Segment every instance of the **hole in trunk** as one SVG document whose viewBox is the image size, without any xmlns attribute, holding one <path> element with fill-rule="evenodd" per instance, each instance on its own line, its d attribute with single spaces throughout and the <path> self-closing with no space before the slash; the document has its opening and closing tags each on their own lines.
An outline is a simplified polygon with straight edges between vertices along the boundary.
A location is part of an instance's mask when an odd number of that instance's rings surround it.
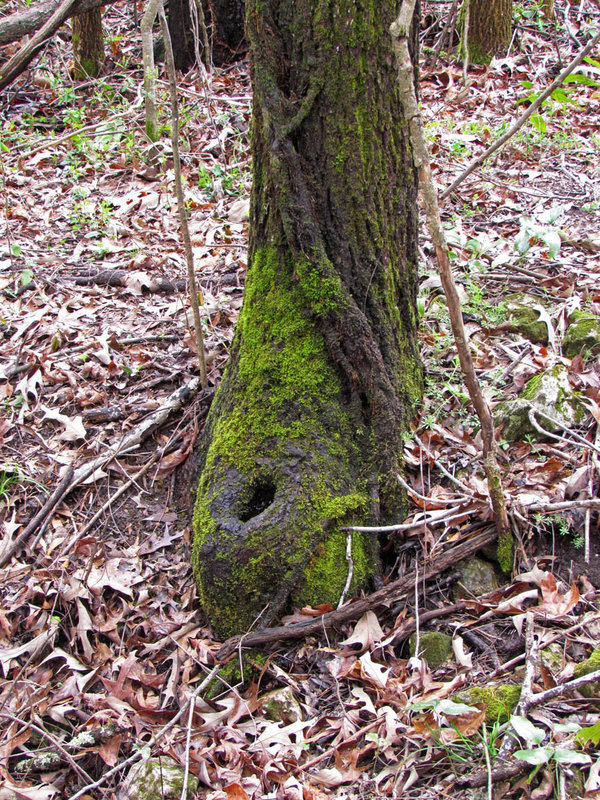
<svg viewBox="0 0 600 800">
<path fill-rule="evenodd" d="M 239 518 L 243 523 L 248 521 L 262 512 L 273 502 L 276 490 L 276 486 L 270 478 L 259 478 L 253 483 L 250 493 L 250 497 L 239 515 Z"/>
</svg>

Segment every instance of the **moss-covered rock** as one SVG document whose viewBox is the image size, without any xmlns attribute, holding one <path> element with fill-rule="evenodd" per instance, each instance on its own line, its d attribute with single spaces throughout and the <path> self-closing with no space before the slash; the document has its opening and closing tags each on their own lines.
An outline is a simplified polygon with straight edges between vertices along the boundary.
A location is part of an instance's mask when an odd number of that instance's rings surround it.
<svg viewBox="0 0 600 800">
<path fill-rule="evenodd" d="M 456 600 L 468 597 L 477 597 L 493 590 L 498 587 L 498 578 L 495 567 L 488 561 L 477 556 L 473 556 L 459 562 L 457 566 L 460 576 L 457 583 L 453 588 L 453 596 Z"/>
<path fill-rule="evenodd" d="M 409 644 L 411 656 L 417 656 L 426 660 L 431 669 L 435 669 L 449 659 L 452 655 L 452 637 L 441 632 L 432 631 L 434 632 L 421 632 L 419 638 L 419 653 L 416 652 L 417 640 L 417 635 L 413 634 L 409 640 Z"/>
<path fill-rule="evenodd" d="M 566 427 L 577 425 L 582 421 L 585 415 L 585 409 L 578 395 L 570 385 L 566 368 L 559 364 L 548 371 L 539 373 L 530 379 L 517 399 L 500 403 L 494 410 L 494 422 L 497 427 L 502 427 L 501 436 L 508 441 L 519 441 L 528 436 L 538 441 L 544 437 L 530 422 L 530 413 L 532 409 L 536 412 L 536 418 L 540 426 L 552 433 L 558 429 L 545 415 L 545 413 Z"/>
<path fill-rule="evenodd" d="M 302 711 L 300 705 L 294 695 L 291 687 L 287 686 L 272 691 L 260 698 L 260 704 L 267 717 L 275 721 L 289 724 L 298 721 L 302 719 Z"/>
<path fill-rule="evenodd" d="M 564 666 L 564 656 L 563 647 L 559 642 L 555 642 L 540 650 L 539 654 L 539 658 L 546 668 L 555 674 L 561 671 Z"/>
<path fill-rule="evenodd" d="M 533 306 L 539 303 L 539 299 L 530 295 L 519 293 L 509 297 L 507 301 L 507 315 L 508 321 L 513 329 L 531 342 L 540 344 L 547 345 L 549 340 L 548 329 L 546 323 L 540 320 L 539 312 Z"/>
<path fill-rule="evenodd" d="M 119 793 L 119 800 L 180 800 L 185 774 L 184 769 L 172 758 L 165 756 L 144 759 L 133 767 Z M 196 791 L 198 784 L 198 779 L 192 775 L 188 775 L 188 790 L 190 797 Z"/>
<path fill-rule="evenodd" d="M 573 358 L 577 355 L 582 354 L 594 354 L 600 351 L 600 322 L 593 314 L 580 311 L 574 311 L 569 318 L 569 325 L 565 333 L 562 346 L 563 354 L 568 358 Z"/>
<path fill-rule="evenodd" d="M 481 703 L 486 707 L 486 722 L 492 724 L 497 721 L 501 723 L 507 722 L 516 707 L 521 695 L 521 687 L 514 684 L 507 683 L 480 687 L 472 687 L 458 694 L 455 699 L 470 705 Z"/>
<path fill-rule="evenodd" d="M 589 657 L 576 665 L 574 672 L 574 678 L 582 677 L 600 669 L 600 644 L 593 651 Z M 595 681 L 587 684 L 580 688 L 580 693 L 585 697 L 597 699 L 600 695 L 600 681 Z"/>
</svg>

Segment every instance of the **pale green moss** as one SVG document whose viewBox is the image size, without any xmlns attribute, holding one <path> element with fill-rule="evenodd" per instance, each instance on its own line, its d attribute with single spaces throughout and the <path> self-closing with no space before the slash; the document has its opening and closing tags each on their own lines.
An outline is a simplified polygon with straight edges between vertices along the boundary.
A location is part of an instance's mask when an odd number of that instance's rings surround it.
<svg viewBox="0 0 600 800">
<path fill-rule="evenodd" d="M 501 723 L 507 722 L 519 702 L 522 687 L 512 684 L 501 684 L 493 686 L 471 687 L 458 695 L 465 702 L 469 704 L 482 703 L 486 709 L 486 722 L 492 724 L 497 721 Z"/>
<path fill-rule="evenodd" d="M 564 355 L 568 358 L 574 358 L 577 354 L 594 353 L 600 351 L 600 322 L 593 314 L 580 311 L 575 311 L 569 318 L 569 326 L 566 331 L 563 341 L 562 347 Z"/>
<path fill-rule="evenodd" d="M 589 674 L 600 669 L 600 645 L 594 649 L 589 657 L 575 666 L 574 673 L 574 678 L 578 678 Z M 600 695 L 600 681 L 594 681 L 583 686 L 578 690 L 584 697 L 591 698 L 598 698 Z"/>
<path fill-rule="evenodd" d="M 431 669 L 435 669 L 449 659 L 452 655 L 452 637 L 441 632 L 434 631 L 430 632 L 421 632 L 419 639 L 419 653 L 416 652 L 417 638 L 416 634 L 411 635 L 409 642 L 411 656 L 417 656 L 425 659 Z"/>
<path fill-rule="evenodd" d="M 514 557 L 514 547 L 513 538 L 509 531 L 498 538 L 496 554 L 499 566 L 505 574 L 509 574 L 512 572 Z"/>
</svg>

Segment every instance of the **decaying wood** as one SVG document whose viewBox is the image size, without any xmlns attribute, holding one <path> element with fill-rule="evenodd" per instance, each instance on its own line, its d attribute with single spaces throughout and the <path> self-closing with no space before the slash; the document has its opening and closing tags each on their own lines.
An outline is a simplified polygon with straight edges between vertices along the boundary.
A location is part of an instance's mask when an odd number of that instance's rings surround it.
<svg viewBox="0 0 600 800">
<path fill-rule="evenodd" d="M 15 768 L 16 772 L 29 774 L 34 773 L 52 772 L 58 769 L 66 763 L 73 763 L 73 756 L 78 752 L 104 744 L 125 730 L 112 721 L 99 727 L 82 731 L 67 742 L 56 742 L 55 749 L 46 750 L 40 755 L 33 754 L 29 757 L 23 759 L 16 764 Z M 48 732 L 38 727 L 38 732 L 45 737 L 49 737 Z M 90 780 L 89 776 L 84 773 L 86 780 Z"/>
<path fill-rule="evenodd" d="M 131 271 L 116 269 L 105 269 L 97 272 L 93 275 L 87 276 L 81 276 L 67 279 L 68 281 L 82 286 L 95 284 L 95 285 L 115 287 L 123 287 L 127 288 L 132 279 L 132 275 Z M 145 289 L 149 292 L 163 292 L 167 293 L 174 292 L 185 292 L 186 288 L 186 280 L 171 281 L 167 278 L 161 276 L 149 278 L 148 282 L 141 285 L 142 291 Z"/>
<path fill-rule="evenodd" d="M 287 626 L 280 626 L 261 630 L 241 636 L 234 636 L 225 641 L 217 653 L 217 657 L 221 662 L 230 657 L 239 647 L 250 648 L 261 648 L 266 645 L 281 641 L 299 639 L 328 630 L 342 623 L 359 618 L 362 614 L 379 606 L 386 606 L 413 592 L 417 573 L 411 572 L 370 595 L 348 604 L 340 609 L 326 613 L 309 621 Z M 421 563 L 418 572 L 418 584 L 422 585 L 459 561 L 472 555 L 497 538 L 495 528 L 489 528 L 436 556 L 434 564 Z"/>
</svg>

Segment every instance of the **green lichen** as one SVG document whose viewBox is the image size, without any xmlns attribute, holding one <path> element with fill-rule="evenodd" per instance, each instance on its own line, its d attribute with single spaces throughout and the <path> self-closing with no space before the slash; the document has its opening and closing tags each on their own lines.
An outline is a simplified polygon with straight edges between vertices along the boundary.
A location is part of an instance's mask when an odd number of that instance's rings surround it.
<svg viewBox="0 0 600 800">
<path fill-rule="evenodd" d="M 569 318 L 569 326 L 566 331 L 563 341 L 562 347 L 563 353 L 567 358 L 573 358 L 577 355 L 582 354 L 592 354 L 600 351 L 600 322 L 593 314 L 580 311 L 574 311 Z"/>
<path fill-rule="evenodd" d="M 516 707 L 521 695 L 521 687 L 513 684 L 502 684 L 493 686 L 471 687 L 459 695 L 462 701 L 470 704 L 481 703 L 486 707 L 486 722 L 493 724 L 497 722 L 503 723 L 507 722 Z"/>
<path fill-rule="evenodd" d="M 409 643 L 411 656 L 417 656 L 425 659 L 431 669 L 435 669 L 449 659 L 452 654 L 452 637 L 441 632 L 433 631 L 431 632 L 422 632 L 418 638 L 419 644 L 419 653 L 416 652 L 417 640 L 417 634 L 410 635 Z"/>
<path fill-rule="evenodd" d="M 600 644 L 592 652 L 589 657 L 575 666 L 574 673 L 574 678 L 582 677 L 600 669 Z M 579 691 L 584 697 L 591 698 L 598 698 L 600 695 L 600 681 L 595 681 L 580 687 Z"/>
</svg>

